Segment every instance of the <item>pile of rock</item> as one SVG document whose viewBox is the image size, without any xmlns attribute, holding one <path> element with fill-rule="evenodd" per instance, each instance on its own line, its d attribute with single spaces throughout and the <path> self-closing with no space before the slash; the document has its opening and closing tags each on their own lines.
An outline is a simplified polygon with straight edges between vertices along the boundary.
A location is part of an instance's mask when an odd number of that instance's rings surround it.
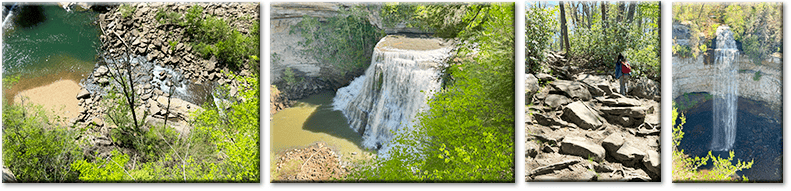
<svg viewBox="0 0 791 191">
<path fill-rule="evenodd" d="M 293 182 L 297 181 L 316 182 L 330 181 L 343 178 L 347 172 L 346 168 L 341 164 L 339 155 L 329 147 L 320 142 L 305 148 L 289 150 L 280 155 L 274 170 L 278 177 L 272 177 L 277 181 L 284 181 Z"/>
<path fill-rule="evenodd" d="M 528 104 L 526 116 L 526 147 L 526 180 L 531 181 L 553 180 L 576 181 L 657 181 L 659 177 L 659 127 L 660 123 L 659 114 L 660 103 L 651 99 L 638 99 L 617 93 L 618 85 L 610 76 L 585 74 L 581 73 L 573 75 L 571 79 L 558 79 L 546 74 L 540 73 L 535 75 L 526 73 L 526 100 Z"/>
<path fill-rule="evenodd" d="M 184 78 L 200 83 L 207 81 L 229 80 L 227 76 L 219 70 L 229 71 L 227 66 L 221 66 L 214 57 L 206 59 L 195 54 L 191 46 L 185 43 L 191 41 L 190 37 L 185 34 L 185 28 L 177 25 L 160 23 L 155 17 L 160 10 L 183 13 L 192 6 L 202 6 L 204 10 L 203 15 L 213 15 L 225 20 L 233 27 L 244 34 L 251 33 L 253 22 L 257 22 L 259 17 L 259 3 L 199 3 L 195 4 L 177 3 L 130 3 L 136 9 L 129 17 L 123 17 L 121 12 L 117 9 L 99 15 L 98 23 L 103 33 L 100 37 L 102 41 L 102 49 L 108 51 L 112 57 L 121 57 L 123 52 L 129 52 L 138 55 L 144 55 L 149 62 L 156 62 L 163 66 L 167 65 L 182 69 Z M 249 68 L 244 68 L 240 74 L 244 76 L 250 75 Z M 244 64 L 245 67 L 252 64 Z M 247 17 L 251 20 L 242 19 Z M 130 50 L 126 51 L 128 45 Z"/>
</svg>

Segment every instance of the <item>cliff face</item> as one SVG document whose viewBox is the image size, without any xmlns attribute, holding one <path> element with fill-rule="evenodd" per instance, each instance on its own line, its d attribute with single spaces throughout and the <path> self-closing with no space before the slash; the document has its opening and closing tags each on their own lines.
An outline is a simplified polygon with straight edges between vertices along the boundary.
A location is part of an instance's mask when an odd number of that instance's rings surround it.
<svg viewBox="0 0 791 191">
<path fill-rule="evenodd" d="M 734 60 L 737 73 L 736 77 L 738 82 L 738 96 L 744 98 L 767 103 L 772 110 L 779 111 L 782 109 L 782 75 L 783 59 L 781 53 L 776 53 L 763 60 L 758 63 L 748 56 L 742 51 L 738 51 Z M 673 76 L 673 80 L 672 97 L 676 98 L 686 93 L 699 92 L 705 92 L 715 94 L 713 91 L 718 80 L 716 77 L 720 71 L 717 67 L 715 62 L 716 58 L 712 51 L 707 55 L 699 55 L 695 57 L 680 57 L 674 54 L 672 58 Z M 692 34 L 687 23 L 675 23 L 672 28 L 674 45 L 689 46 L 688 42 L 694 38 L 703 38 L 701 34 Z"/>
<path fill-rule="evenodd" d="M 747 55 L 739 54 L 736 60 L 738 68 L 738 96 L 754 100 L 766 102 L 773 110 L 778 110 L 782 108 L 782 57 L 774 56 L 759 64 L 755 63 Z M 700 56 L 693 58 L 682 58 L 675 56 L 672 58 L 673 68 L 673 82 L 672 95 L 674 98 L 682 95 L 685 93 L 698 92 L 711 92 L 716 81 L 714 78 L 718 71 L 714 64 L 705 62 L 704 56 Z"/>
<path fill-rule="evenodd" d="M 304 16 L 314 17 L 321 21 L 327 18 L 340 15 L 345 10 L 361 3 L 313 3 L 300 2 L 296 3 L 272 3 L 270 11 L 270 60 L 270 83 L 275 84 L 283 84 L 287 67 L 292 70 L 293 76 L 299 79 L 300 83 L 280 88 L 289 99 L 299 99 L 306 96 L 324 91 L 335 90 L 348 84 L 353 78 L 362 74 L 362 70 L 354 72 L 356 75 L 351 74 L 343 76 L 331 75 L 332 69 L 337 67 L 330 63 L 321 63 L 313 58 L 302 54 L 303 47 L 298 43 L 306 40 L 298 34 L 290 34 L 291 28 L 301 21 Z M 374 26 L 389 34 L 402 33 L 429 34 L 418 29 L 399 25 L 392 27 L 385 27 L 379 14 L 380 4 L 367 4 L 367 20 Z"/>
</svg>

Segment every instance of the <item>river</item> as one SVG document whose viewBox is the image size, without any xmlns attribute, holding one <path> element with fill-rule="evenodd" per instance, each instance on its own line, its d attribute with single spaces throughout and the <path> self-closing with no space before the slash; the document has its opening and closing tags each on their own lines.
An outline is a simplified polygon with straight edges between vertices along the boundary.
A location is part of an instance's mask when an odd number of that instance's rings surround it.
<svg viewBox="0 0 791 191">
<path fill-rule="evenodd" d="M 95 25 L 91 24 L 95 19 L 96 13 L 91 11 L 77 12 L 69 12 L 54 4 L 45 5 L 28 5 L 20 6 L 13 10 L 13 14 L 3 28 L 2 54 L 2 66 L 4 79 L 9 76 L 20 76 L 19 82 L 9 89 L 3 89 L 3 96 L 8 101 L 19 92 L 37 87 L 45 86 L 60 80 L 70 80 L 78 82 L 93 70 L 96 59 L 96 54 L 99 43 L 99 31 Z"/>
</svg>

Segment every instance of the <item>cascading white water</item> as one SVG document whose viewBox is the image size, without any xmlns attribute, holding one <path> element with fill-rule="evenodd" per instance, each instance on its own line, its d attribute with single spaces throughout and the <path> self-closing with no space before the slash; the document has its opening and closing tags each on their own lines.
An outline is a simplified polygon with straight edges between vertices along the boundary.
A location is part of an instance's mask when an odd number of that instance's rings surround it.
<svg viewBox="0 0 791 191">
<path fill-rule="evenodd" d="M 713 93 L 714 94 L 713 105 L 713 137 L 711 146 L 711 150 L 718 151 L 726 151 L 731 149 L 735 141 L 736 133 L 738 86 L 738 68 L 736 60 L 739 53 L 734 39 L 733 34 L 728 26 L 719 26 L 716 32 L 717 35 L 715 51 L 715 66 L 719 71 L 715 79 Z"/>
<path fill-rule="evenodd" d="M 351 128 L 363 136 L 363 147 L 374 149 L 387 148 L 395 133 L 404 131 L 411 128 L 415 122 L 415 116 L 421 111 L 427 109 L 427 101 L 441 86 L 439 67 L 443 64 L 443 60 L 448 57 L 451 47 L 445 46 L 436 46 L 441 42 L 437 39 L 412 39 L 395 36 L 387 36 L 378 42 L 374 50 L 371 63 L 364 75 L 353 80 L 350 85 L 339 89 L 333 101 L 334 110 L 340 110 L 348 120 Z M 396 46 L 404 43 L 433 44 L 432 49 L 414 48 L 410 51 L 408 46 Z"/>
<path fill-rule="evenodd" d="M 18 3 L 14 3 L 14 4 L 11 8 L 6 11 L 8 11 L 2 22 L 2 25 L 0 25 L 4 29 L 6 25 L 6 24 L 11 18 L 14 14 L 13 15 L 15 7 L 16 9 Z M 3 11 L 5 12 L 5 10 Z"/>
</svg>

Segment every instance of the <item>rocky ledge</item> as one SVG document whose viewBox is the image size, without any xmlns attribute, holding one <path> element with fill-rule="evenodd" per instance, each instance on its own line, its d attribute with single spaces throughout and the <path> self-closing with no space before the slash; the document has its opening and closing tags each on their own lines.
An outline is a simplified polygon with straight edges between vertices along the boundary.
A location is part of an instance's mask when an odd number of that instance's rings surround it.
<svg viewBox="0 0 791 191">
<path fill-rule="evenodd" d="M 660 104 L 658 96 L 658 88 L 649 83 L 631 81 L 630 87 L 643 83 L 646 88 L 629 90 L 631 95 L 624 96 L 618 93 L 618 83 L 608 75 L 597 75 L 559 71 L 561 77 L 557 78 L 543 73 L 526 75 L 525 83 L 527 108 L 526 106 L 525 165 L 526 181 L 660 181 Z"/>
</svg>

